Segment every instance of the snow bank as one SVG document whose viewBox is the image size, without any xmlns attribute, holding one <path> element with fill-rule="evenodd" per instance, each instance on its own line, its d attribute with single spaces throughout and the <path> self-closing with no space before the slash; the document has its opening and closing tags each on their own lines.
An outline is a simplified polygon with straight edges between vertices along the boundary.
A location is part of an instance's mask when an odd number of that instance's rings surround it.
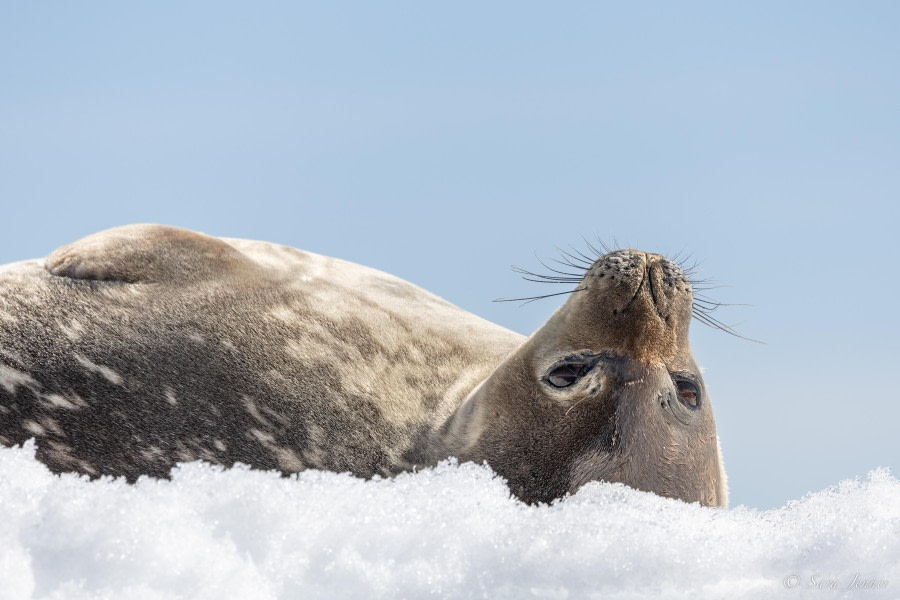
<svg viewBox="0 0 900 600">
<path fill-rule="evenodd" d="M 308 471 L 290 479 L 244 468 L 224 470 L 197 462 L 176 468 L 171 481 L 145 479 L 133 485 L 110 479 L 92 481 L 71 474 L 56 476 L 35 460 L 33 443 L 21 448 L 0 448 L 0 598 L 188 598 L 193 599 L 463 597 L 508 598 L 633 598 L 659 595 L 666 598 L 900 598 L 900 483 L 886 470 L 873 471 L 865 482 L 848 481 L 777 510 L 711 509 L 666 499 L 613 484 L 588 484 L 576 495 L 550 506 L 530 507 L 510 498 L 504 483 L 486 467 L 446 463 L 432 469 L 387 480 L 365 481 L 341 474 Z M 857 573 L 870 589 L 848 589 Z"/>
</svg>

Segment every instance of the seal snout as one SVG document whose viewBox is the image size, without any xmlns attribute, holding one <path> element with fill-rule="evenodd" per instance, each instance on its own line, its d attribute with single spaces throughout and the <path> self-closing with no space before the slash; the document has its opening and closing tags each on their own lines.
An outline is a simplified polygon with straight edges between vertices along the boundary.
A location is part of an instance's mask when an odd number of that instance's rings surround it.
<svg viewBox="0 0 900 600">
<path fill-rule="evenodd" d="M 679 300 L 685 299 L 690 300 L 690 284 L 680 267 L 661 255 L 635 250 L 622 250 L 605 255 L 597 261 L 589 272 L 590 280 L 589 285 L 600 293 L 612 308 L 613 316 L 628 312 L 640 312 L 641 307 L 652 308 L 654 314 L 664 321 L 670 316 Z"/>
<path fill-rule="evenodd" d="M 679 266 L 662 255 L 629 249 L 610 253 L 597 260 L 587 272 L 580 287 L 581 292 L 571 298 L 569 321 L 582 323 L 586 346 L 615 348 L 640 358 L 656 360 L 673 354 L 681 341 L 686 340 L 693 301 L 690 281 Z"/>
</svg>

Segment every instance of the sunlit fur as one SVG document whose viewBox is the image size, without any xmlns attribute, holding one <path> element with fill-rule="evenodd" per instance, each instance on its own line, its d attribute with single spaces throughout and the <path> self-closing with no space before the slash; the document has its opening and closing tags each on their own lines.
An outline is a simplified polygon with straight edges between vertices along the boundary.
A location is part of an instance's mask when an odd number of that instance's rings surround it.
<svg viewBox="0 0 900 600">
<path fill-rule="evenodd" d="M 76 470 L 90 475 L 165 476 L 176 461 L 202 459 L 227 466 L 239 462 L 289 473 L 309 468 L 349 471 L 361 476 L 386 475 L 433 464 L 451 455 L 491 464 L 519 497 L 529 502 L 554 500 L 595 479 L 618 481 L 667 496 L 723 506 L 728 496 L 707 392 L 698 410 L 691 411 L 680 404 L 671 373 L 688 372 L 704 387 L 687 339 L 691 314 L 700 319 L 690 280 L 677 265 L 658 256 L 626 249 L 582 259 L 575 294 L 529 339 L 470 314 L 403 280 L 369 268 L 273 244 L 217 238 L 170 227 L 139 225 L 106 231 L 57 250 L 44 261 L 28 261 L 0 267 L 0 443 L 15 444 L 37 437 L 38 458 L 57 471 Z M 572 388 L 554 389 L 543 378 L 551 364 L 580 351 L 603 359 Z"/>
</svg>

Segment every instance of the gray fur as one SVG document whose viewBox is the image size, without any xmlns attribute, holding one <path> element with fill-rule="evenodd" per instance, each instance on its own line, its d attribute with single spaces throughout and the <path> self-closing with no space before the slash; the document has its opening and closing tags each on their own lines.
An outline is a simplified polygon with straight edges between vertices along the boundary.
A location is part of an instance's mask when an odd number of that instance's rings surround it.
<svg viewBox="0 0 900 600">
<path fill-rule="evenodd" d="M 402 280 L 367 268 L 281 246 L 240 240 L 223 240 L 175 228 L 143 225 L 109 230 L 57 250 L 45 262 L 29 261 L 0 267 L 0 443 L 12 445 L 37 437 L 39 459 L 55 471 L 79 471 L 90 475 L 165 476 L 177 461 L 200 459 L 227 466 L 237 462 L 289 472 L 312 468 L 351 472 L 361 476 L 386 475 L 433 464 L 449 456 L 487 462 L 508 480 L 511 490 L 526 501 L 551 501 L 596 478 L 616 481 L 669 496 L 723 506 L 728 500 L 708 395 L 695 412 L 680 405 L 670 372 L 689 372 L 703 386 L 686 338 L 691 306 L 690 286 L 678 267 L 654 255 L 624 250 L 598 259 L 567 303 L 536 333 L 527 339 L 468 313 Z M 556 389 L 546 383 L 545 372 L 556 361 L 580 351 L 597 357 L 597 364 L 572 388 Z"/>
</svg>

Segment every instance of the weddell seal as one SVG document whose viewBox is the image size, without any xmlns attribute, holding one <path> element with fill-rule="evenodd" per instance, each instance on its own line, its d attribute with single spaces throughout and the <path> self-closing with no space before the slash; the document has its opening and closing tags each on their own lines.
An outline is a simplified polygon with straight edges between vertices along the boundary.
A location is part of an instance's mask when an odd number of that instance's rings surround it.
<svg viewBox="0 0 900 600">
<path fill-rule="evenodd" d="M 238 463 L 290 473 L 314 467 L 371 478 L 431 465 L 449 457 L 487 463 L 506 480 L 513 494 L 528 502 L 549 502 L 595 480 L 617 482 L 665 496 L 717 506 L 727 505 L 727 487 L 710 401 L 690 348 L 688 330 L 694 304 L 691 282 L 678 265 L 656 254 L 623 249 L 583 260 L 573 293 L 543 327 L 527 338 L 481 319 L 405 281 L 369 268 L 275 244 L 213 237 L 173 227 L 134 225 L 101 232 L 54 251 L 45 261 L 25 261 L 0 267 L 0 444 L 15 445 L 36 437 L 38 459 L 55 472 L 76 471 L 93 476 L 166 477 L 177 462 L 199 459 L 226 466 Z"/>
</svg>

